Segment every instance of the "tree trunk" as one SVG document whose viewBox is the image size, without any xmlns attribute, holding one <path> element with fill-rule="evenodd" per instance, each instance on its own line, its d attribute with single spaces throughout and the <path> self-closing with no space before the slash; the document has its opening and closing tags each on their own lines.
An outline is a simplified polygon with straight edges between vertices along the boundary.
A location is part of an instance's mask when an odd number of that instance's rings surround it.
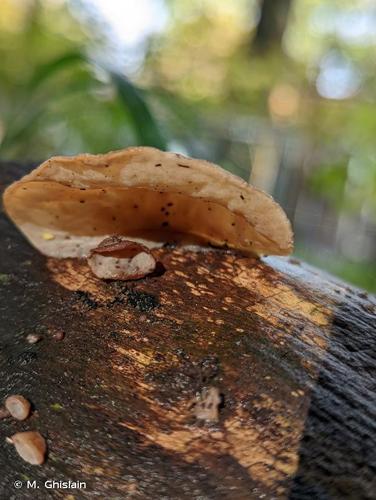
<svg viewBox="0 0 376 500">
<path fill-rule="evenodd" d="M 264 52 L 272 48 L 280 48 L 281 46 L 282 38 L 286 28 L 291 4 L 291 0 L 261 0 L 260 5 L 260 18 L 257 26 L 255 38 L 253 40 L 253 47 L 260 52 Z"/>
<path fill-rule="evenodd" d="M 255 260 L 224 251 L 198 253 L 166 248 L 155 252 L 165 271 L 133 283 L 106 283 L 93 277 L 84 261 L 47 259 L 33 250 L 2 212 L 0 222 L 2 241 L 1 250 L 0 397 L 21 393 L 33 403 L 33 416 L 21 423 L 8 418 L 1 421 L 0 498 L 138 498 L 169 499 L 375 498 L 376 482 L 375 300 L 297 261 L 280 258 Z M 27 465 L 4 439 L 19 430 L 39 430 L 47 439 L 49 453 L 43 466 Z M 217 388 L 222 396 L 218 422 L 205 422 L 197 418 L 197 396 L 210 387 Z M 45 489 L 46 479 L 86 482 L 86 490 Z M 24 173 L 17 165 L 3 164 L 0 169 L 3 186 Z M 32 346 L 24 340 L 29 333 L 38 333 L 44 338 Z M 40 489 L 26 488 L 26 480 L 36 480 Z M 64 340 L 56 340 L 56 332 L 65 332 Z M 16 480 L 24 482 L 21 490 L 13 487 Z"/>
</svg>

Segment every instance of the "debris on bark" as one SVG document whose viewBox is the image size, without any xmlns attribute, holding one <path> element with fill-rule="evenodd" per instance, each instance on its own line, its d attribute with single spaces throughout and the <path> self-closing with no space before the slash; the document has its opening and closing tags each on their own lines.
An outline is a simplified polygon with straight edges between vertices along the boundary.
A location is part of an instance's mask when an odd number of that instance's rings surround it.
<svg viewBox="0 0 376 500">
<path fill-rule="evenodd" d="M 40 465 L 44 463 L 47 449 L 46 442 L 42 435 L 36 431 L 28 431 L 26 432 L 20 432 L 13 435 L 9 438 L 7 438 L 7 441 L 15 446 L 16 450 L 22 459 L 29 463 L 33 465 Z"/>
<path fill-rule="evenodd" d="M 5 407 L 6 409 L 12 417 L 18 420 L 23 420 L 27 419 L 30 413 L 31 409 L 31 405 L 29 401 L 21 395 L 12 395 L 5 399 Z"/>
<path fill-rule="evenodd" d="M 0 408 L 0 420 L 6 418 L 10 416 L 10 415 L 9 411 L 5 408 Z"/>
<path fill-rule="evenodd" d="M 33 333 L 26 335 L 26 339 L 27 343 L 31 344 L 35 344 L 42 340 L 42 336 L 39 334 Z"/>
<path fill-rule="evenodd" d="M 53 339 L 57 341 L 60 341 L 64 339 L 65 335 L 65 333 L 61 330 L 57 331 L 53 334 Z"/>
<path fill-rule="evenodd" d="M 194 405 L 193 411 L 196 418 L 198 420 L 215 423 L 217 423 L 219 419 L 219 406 L 221 402 L 221 398 L 220 393 L 218 388 L 214 387 L 207 387 L 209 388 L 204 388 L 199 396 L 197 401 Z"/>
</svg>

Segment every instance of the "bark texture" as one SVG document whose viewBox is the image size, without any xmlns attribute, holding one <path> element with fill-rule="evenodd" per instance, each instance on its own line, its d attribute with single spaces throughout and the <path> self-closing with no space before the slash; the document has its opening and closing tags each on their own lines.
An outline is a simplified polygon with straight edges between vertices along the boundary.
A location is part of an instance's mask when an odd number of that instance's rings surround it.
<svg viewBox="0 0 376 500">
<path fill-rule="evenodd" d="M 31 248 L 2 212 L 0 219 L 1 242 L 0 257 L 0 399 L 20 393 L 33 403 L 33 415 L 23 423 L 7 418 L 0 421 L 0 498 L 81 498 L 226 499 L 271 498 L 312 499 L 376 498 L 376 383 L 375 299 L 293 259 L 269 258 L 259 261 L 216 250 L 199 254 L 166 248 L 154 252 L 160 264 L 155 275 L 130 283 L 118 282 L 106 283 L 94 277 L 84 261 L 46 259 Z M 38 467 L 24 463 L 4 438 L 23 430 L 38 430 L 48 441 L 48 462 Z M 192 406 L 209 387 L 218 388 L 221 395 L 218 423 L 197 422 Z M 45 479 L 86 481 L 86 490 L 45 490 Z M 2 164 L 0 174 L 3 187 L 26 171 L 14 164 Z M 13 482 L 37 479 L 40 490 L 14 489 Z M 44 338 L 32 346 L 24 339 L 33 332 Z M 58 342 L 59 332 L 65 332 L 65 338 Z"/>
</svg>

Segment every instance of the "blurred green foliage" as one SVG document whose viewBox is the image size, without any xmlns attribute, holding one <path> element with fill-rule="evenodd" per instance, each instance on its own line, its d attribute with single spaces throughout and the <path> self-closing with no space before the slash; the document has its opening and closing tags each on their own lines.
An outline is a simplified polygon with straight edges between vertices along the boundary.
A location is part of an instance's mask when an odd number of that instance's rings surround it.
<svg viewBox="0 0 376 500">
<path fill-rule="evenodd" d="M 160 129 L 150 111 L 146 96 L 123 75 L 114 72 L 94 62 L 86 55 L 85 36 L 64 5 L 57 5 L 34 1 L 21 5 L 8 0 L 1 5 L 3 24 L 7 16 L 11 22 L 14 15 L 19 26 L 0 26 L 0 56 L 2 63 L 0 67 L 0 130 L 1 134 L 0 153 L 3 158 L 42 158 L 57 152 L 72 154 L 81 151 L 101 152 L 111 149 L 118 149 L 127 145 L 144 144 L 165 148 L 166 144 Z"/>
<path fill-rule="evenodd" d="M 311 188 L 317 193 L 325 195 L 338 209 L 341 209 L 343 202 L 347 178 L 347 165 L 342 163 L 322 166 L 320 168 L 315 170 L 311 175 Z"/>
<path fill-rule="evenodd" d="M 43 159 L 54 154 L 73 154 L 85 151 L 96 153 L 138 144 L 176 148 L 213 160 L 248 180 L 260 143 L 273 144 L 272 158 L 278 158 L 278 172 L 268 177 L 277 179 L 277 187 L 272 187 L 288 211 L 295 217 L 291 199 L 308 196 L 340 219 L 348 216 L 364 229 L 361 237 L 372 235 L 375 243 L 376 205 L 376 60 L 373 56 L 374 47 L 367 3 L 357 0 L 280 0 L 259 2 L 255 0 L 164 0 L 169 13 L 168 23 L 162 32 L 149 37 L 143 45 L 143 59 L 138 67 L 125 71 L 115 61 L 95 56 L 109 42 L 103 19 L 88 16 L 86 23 L 69 7 L 88 8 L 89 0 L 65 2 L 56 0 L 1 0 L 0 10 L 0 157 L 15 159 Z M 376 291 L 376 274 L 373 264 L 376 247 L 367 240 L 367 250 L 358 257 L 349 257 L 337 241 L 319 242 L 318 232 L 305 235 L 298 227 L 313 224 L 308 212 L 303 218 L 295 220 L 300 255 L 363 287 Z M 273 25 L 259 8 L 267 3 L 269 9 L 278 4 L 280 19 Z M 320 245 L 332 245 L 324 258 L 318 258 Z M 260 16 L 264 20 L 263 31 L 258 30 Z M 295 183 L 287 175 L 295 170 Z"/>
<path fill-rule="evenodd" d="M 326 270 L 328 272 L 338 276 L 343 280 L 347 282 L 352 283 L 372 292 L 374 292 L 375 290 L 376 263 L 350 261 L 347 259 L 338 257 L 334 259 L 328 252 L 323 252 L 319 253 L 311 251 L 308 247 L 298 247 L 296 249 L 296 254 L 303 260 L 308 262 L 313 265 Z"/>
</svg>

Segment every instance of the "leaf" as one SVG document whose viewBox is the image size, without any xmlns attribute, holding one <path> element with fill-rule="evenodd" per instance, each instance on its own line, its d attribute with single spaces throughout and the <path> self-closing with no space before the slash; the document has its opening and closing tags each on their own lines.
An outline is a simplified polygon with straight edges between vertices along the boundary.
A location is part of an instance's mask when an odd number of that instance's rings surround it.
<svg viewBox="0 0 376 500">
<path fill-rule="evenodd" d="M 41 66 L 37 69 L 25 87 L 25 93 L 19 104 L 18 120 L 13 120 L 6 129 L 6 133 L 1 144 L 2 153 L 13 148 L 18 145 L 23 143 L 32 136 L 34 130 L 38 130 L 41 119 L 47 111 L 46 100 L 56 103 L 58 91 L 64 90 L 64 96 L 71 96 L 78 90 L 88 89 L 96 81 L 91 72 L 75 72 L 67 82 L 58 79 L 53 83 L 54 76 L 76 64 L 80 66 L 91 64 L 89 58 L 79 51 L 72 51 L 60 56 Z M 138 144 L 152 146 L 162 149 L 166 149 L 166 142 L 160 131 L 156 121 L 141 93 L 125 76 L 111 72 L 105 68 L 101 68 L 108 74 L 116 88 L 120 100 L 124 107 Z"/>
<path fill-rule="evenodd" d="M 308 180 L 311 189 L 317 194 L 322 195 L 332 202 L 337 208 L 341 207 L 343 203 L 345 187 L 347 179 L 347 163 L 343 162 L 331 165 L 322 165 L 312 172 Z"/>
<path fill-rule="evenodd" d="M 43 82 L 47 80 L 51 77 L 57 72 L 63 69 L 79 62 L 82 63 L 89 62 L 86 56 L 79 52 L 75 51 L 73 52 L 67 53 L 39 67 L 31 79 L 28 85 L 29 89 L 33 90 L 40 86 Z"/>
<path fill-rule="evenodd" d="M 62 410 L 64 407 L 59 403 L 54 403 L 50 405 L 51 409 L 55 410 L 56 411 Z"/>
<path fill-rule="evenodd" d="M 163 150 L 166 150 L 166 142 L 159 129 L 158 125 L 148 107 L 139 90 L 125 77 L 117 73 L 112 72 L 111 77 L 117 89 L 120 98 L 128 112 L 132 121 L 134 129 L 140 145 L 153 146 Z"/>
<path fill-rule="evenodd" d="M 14 120 L 7 128 L 2 142 L 0 145 L 2 151 L 6 150 L 16 144 L 22 143 L 37 124 L 38 120 L 42 117 L 45 112 L 45 94 L 43 101 L 38 103 L 37 94 L 40 86 L 54 76 L 54 74 L 69 66 L 78 62 L 88 62 L 85 56 L 78 51 L 67 53 L 39 67 L 29 81 L 25 88 L 25 94 L 20 98 L 24 100 L 22 111 L 18 115 L 19 120 Z"/>
</svg>

